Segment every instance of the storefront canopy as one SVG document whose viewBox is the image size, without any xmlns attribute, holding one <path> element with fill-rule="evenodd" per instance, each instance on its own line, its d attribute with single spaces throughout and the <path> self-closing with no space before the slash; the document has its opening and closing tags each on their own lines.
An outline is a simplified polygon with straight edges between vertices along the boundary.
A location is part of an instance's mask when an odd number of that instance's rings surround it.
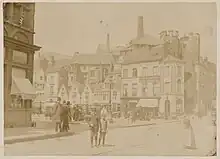
<svg viewBox="0 0 220 159">
<path fill-rule="evenodd" d="M 36 95 L 35 89 L 33 87 L 30 81 L 29 80 L 29 79 L 24 78 L 12 77 L 12 81 L 11 94 L 14 95 L 19 95 L 23 98 L 21 99 L 35 99 Z"/>
<path fill-rule="evenodd" d="M 140 99 L 137 105 L 137 107 L 150 107 L 148 108 L 152 107 L 150 108 L 158 107 L 158 99 Z"/>
</svg>

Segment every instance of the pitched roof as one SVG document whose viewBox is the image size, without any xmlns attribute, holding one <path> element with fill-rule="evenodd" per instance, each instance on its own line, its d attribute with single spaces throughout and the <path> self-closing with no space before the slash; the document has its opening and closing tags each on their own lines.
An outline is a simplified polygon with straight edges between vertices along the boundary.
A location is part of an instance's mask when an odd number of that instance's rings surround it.
<svg viewBox="0 0 220 159">
<path fill-rule="evenodd" d="M 160 39 L 148 34 L 145 34 L 143 37 L 134 39 L 130 42 L 133 44 L 141 44 L 156 45 L 163 44 L 163 41 L 161 40 Z"/>
<path fill-rule="evenodd" d="M 175 62 L 184 63 L 184 61 L 179 59 L 178 58 L 171 55 L 169 55 L 162 61 L 167 62 L 172 62 L 170 61 L 174 62 L 173 61 Z"/>
<path fill-rule="evenodd" d="M 121 64 L 128 64 L 144 62 L 149 62 L 161 60 L 163 56 L 164 51 L 163 46 L 156 46 L 158 47 L 153 47 L 153 48 L 149 50 L 148 48 L 143 48 L 132 50 L 132 51 L 127 53 L 127 54 L 124 58 L 124 62 Z"/>
<path fill-rule="evenodd" d="M 47 68 L 47 73 L 54 73 L 59 71 L 62 67 L 70 65 L 72 62 L 73 64 L 73 59 L 69 58 L 71 59 L 66 59 L 56 60 L 54 65 L 49 65 L 48 70 Z"/>
<path fill-rule="evenodd" d="M 99 44 L 97 48 L 96 53 L 100 54 L 101 53 L 108 53 L 107 45 L 105 44 Z"/>
<path fill-rule="evenodd" d="M 115 61 L 112 55 L 108 53 L 105 53 L 101 54 L 83 54 L 75 55 L 73 59 L 73 63 L 83 64 L 92 65 L 107 64 L 115 63 Z"/>
<path fill-rule="evenodd" d="M 98 83 L 96 84 L 89 84 L 89 86 L 93 93 L 96 89 L 100 89 L 101 88 L 103 83 Z"/>
<path fill-rule="evenodd" d="M 85 84 L 82 84 L 76 81 L 76 82 L 73 83 L 73 87 L 74 85 L 76 89 L 77 88 L 79 93 L 81 94 L 84 90 L 86 86 Z M 70 91 L 70 90 L 69 89 L 69 91 Z"/>
<path fill-rule="evenodd" d="M 201 65 L 209 71 L 209 72 L 216 73 L 217 68 L 215 63 L 213 63 L 207 60 L 204 60 L 201 56 L 200 58 L 200 65 Z"/>
</svg>

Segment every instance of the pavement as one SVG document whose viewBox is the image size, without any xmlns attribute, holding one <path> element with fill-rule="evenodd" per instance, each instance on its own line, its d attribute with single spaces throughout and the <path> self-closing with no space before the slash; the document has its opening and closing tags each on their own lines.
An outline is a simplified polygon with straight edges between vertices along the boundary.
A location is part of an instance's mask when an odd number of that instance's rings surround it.
<svg viewBox="0 0 220 159">
<path fill-rule="evenodd" d="M 97 147 L 91 148 L 89 141 L 89 131 L 85 131 L 75 135 L 71 136 L 51 139 L 45 140 L 41 140 L 26 142 L 5 145 L 5 156 L 46 156 L 50 155 L 55 156 L 68 156 L 72 155 L 79 156 L 123 156 L 123 155 L 130 156 L 202 156 L 206 156 L 207 154 L 213 146 L 212 137 L 211 135 L 213 130 L 211 125 L 209 130 L 205 130 L 209 126 L 199 121 L 194 121 L 193 129 L 195 133 L 197 149 L 191 150 L 185 149 L 183 146 L 184 133 L 183 128 L 183 124 L 179 122 L 165 123 L 156 124 L 152 125 L 129 127 L 121 129 L 109 129 L 107 136 L 106 143 L 105 147 Z"/>
<path fill-rule="evenodd" d="M 42 121 L 37 123 L 37 127 L 35 128 L 9 128 L 5 129 L 4 134 L 4 143 L 7 144 L 13 144 L 19 142 L 24 142 L 36 140 L 45 140 L 45 139 L 61 137 L 65 136 L 69 136 L 88 130 L 88 126 L 87 123 L 81 122 L 71 122 L 70 125 L 70 130 L 69 132 L 57 133 L 54 131 L 54 123 L 50 122 L 42 122 Z M 156 120 L 146 121 L 136 121 L 136 122 L 132 124 L 127 121 L 129 120 L 124 119 L 120 118 L 122 119 L 114 119 L 114 123 L 108 125 L 110 129 L 118 128 L 122 128 L 139 126 L 143 126 L 167 122 L 175 122 L 173 121 Z"/>
</svg>

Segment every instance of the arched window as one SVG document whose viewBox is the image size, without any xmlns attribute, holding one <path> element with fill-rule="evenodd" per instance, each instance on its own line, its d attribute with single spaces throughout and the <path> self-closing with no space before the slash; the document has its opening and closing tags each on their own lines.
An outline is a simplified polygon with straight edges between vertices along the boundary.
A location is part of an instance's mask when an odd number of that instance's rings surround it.
<svg viewBox="0 0 220 159">
<path fill-rule="evenodd" d="M 177 99 L 176 102 L 176 113 L 179 114 L 183 112 L 183 101 L 181 99 Z"/>
<path fill-rule="evenodd" d="M 137 77 L 137 70 L 138 69 L 134 68 L 132 70 L 132 77 Z"/>
<path fill-rule="evenodd" d="M 180 78 L 177 82 L 177 92 L 180 93 L 181 91 L 181 82 Z"/>
</svg>

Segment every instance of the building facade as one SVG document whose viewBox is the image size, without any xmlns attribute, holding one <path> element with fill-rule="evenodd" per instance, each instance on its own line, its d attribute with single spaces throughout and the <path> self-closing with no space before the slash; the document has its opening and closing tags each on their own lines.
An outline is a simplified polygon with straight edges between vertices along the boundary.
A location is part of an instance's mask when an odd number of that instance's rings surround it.
<svg viewBox="0 0 220 159">
<path fill-rule="evenodd" d="M 158 53 L 158 48 L 152 48 L 152 50 L 147 49 L 143 49 L 135 51 L 130 52 L 124 59 L 122 66 L 122 73 L 121 96 L 121 104 L 124 105 L 123 109 L 132 109 L 138 106 L 144 107 L 148 107 L 155 112 L 157 112 L 156 115 L 163 114 L 170 116 L 173 114 L 179 114 L 184 112 L 184 63 L 176 58 L 170 55 L 164 59 L 162 55 L 164 50 L 159 54 L 155 54 L 155 50 Z M 168 101 L 168 105 L 166 104 Z"/>
<path fill-rule="evenodd" d="M 200 57 L 199 63 L 196 63 L 195 67 L 196 71 L 196 80 L 197 100 L 196 111 L 199 115 L 204 116 L 202 115 L 207 115 L 207 113 L 211 111 L 213 103 L 216 99 L 216 65 L 207 60 L 209 59 Z"/>
<path fill-rule="evenodd" d="M 5 127 L 11 126 L 30 126 L 31 122 L 32 101 L 35 97 L 35 92 L 32 86 L 33 78 L 33 69 L 34 53 L 41 48 L 34 45 L 34 25 L 35 3 L 3 3 L 4 19 L 4 117 Z"/>
</svg>

